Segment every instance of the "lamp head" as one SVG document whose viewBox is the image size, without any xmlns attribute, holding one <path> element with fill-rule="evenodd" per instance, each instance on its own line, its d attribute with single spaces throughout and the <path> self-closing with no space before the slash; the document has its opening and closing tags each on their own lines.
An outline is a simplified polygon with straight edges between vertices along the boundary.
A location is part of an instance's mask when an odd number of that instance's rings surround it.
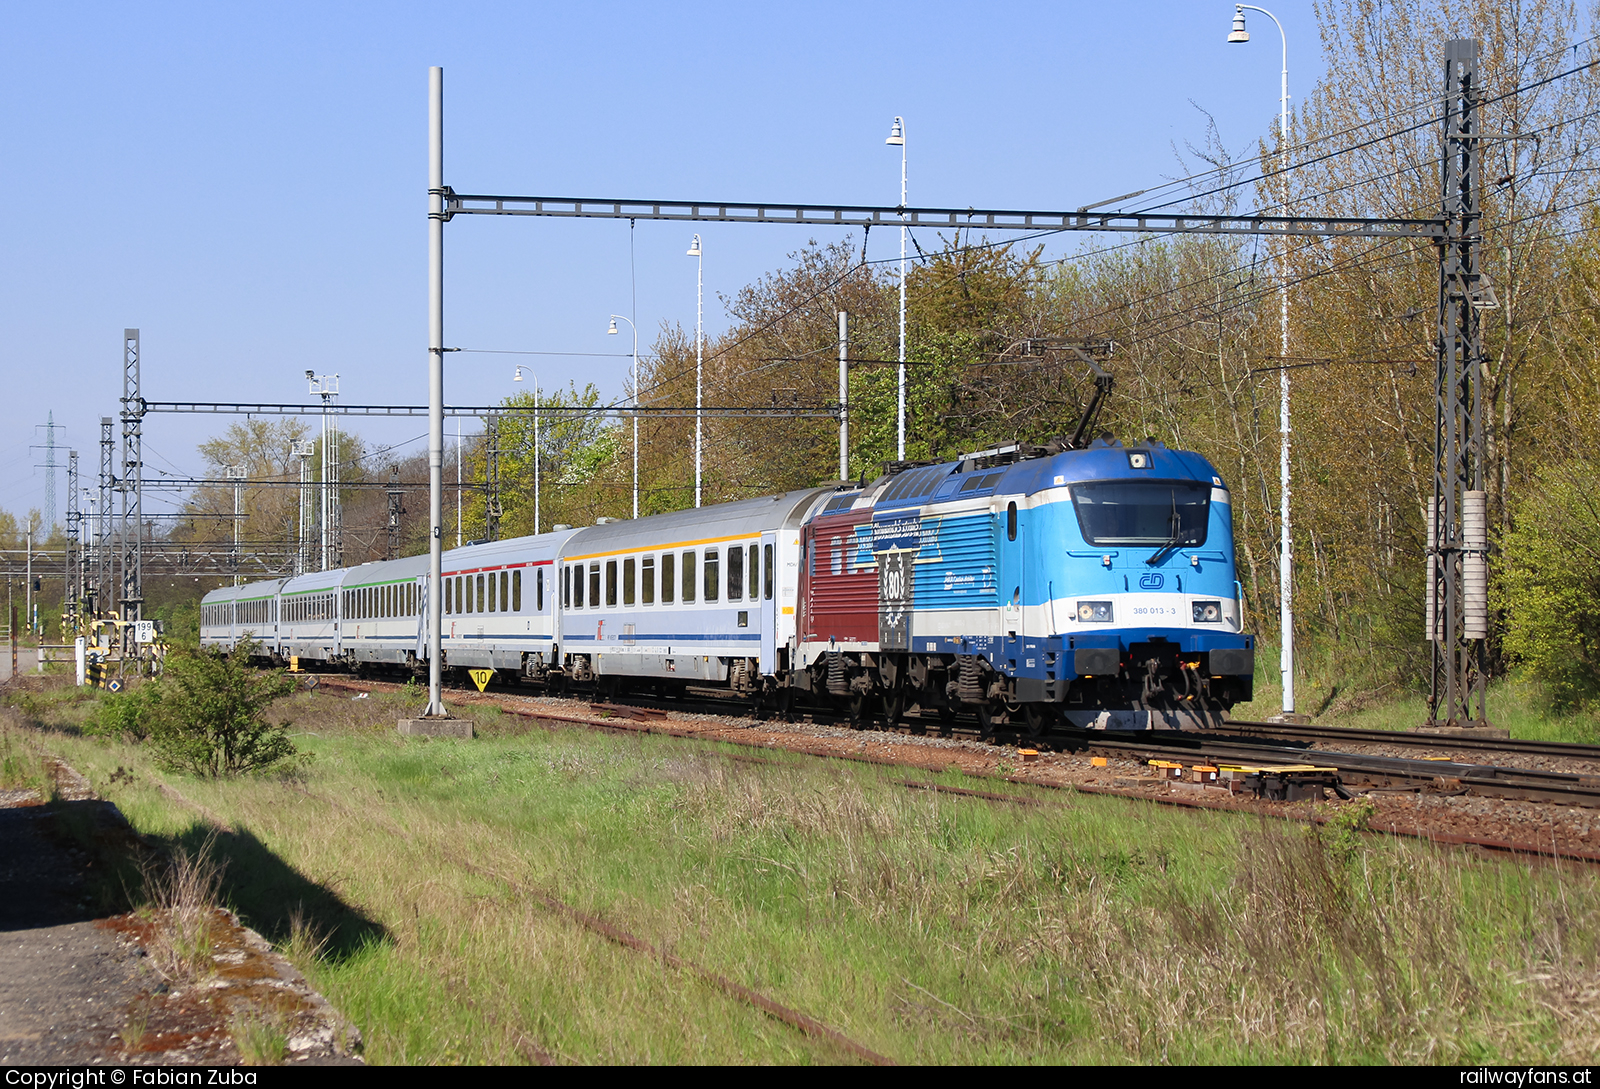
<svg viewBox="0 0 1600 1089">
<path fill-rule="evenodd" d="M 608 330 L 608 335 L 616 335 L 619 331 L 616 324 L 616 319 L 612 317 Z"/>
<path fill-rule="evenodd" d="M 315 376 L 315 372 L 309 369 L 305 371 L 305 378 L 309 381 L 314 380 Z"/>
<path fill-rule="evenodd" d="M 522 368 L 520 367 L 516 367 L 513 380 L 516 382 L 522 382 Z"/>
<path fill-rule="evenodd" d="M 1236 11 L 1233 21 L 1232 29 L 1227 39 L 1228 43 L 1244 43 L 1249 41 L 1249 34 L 1246 28 L 1245 19 L 1242 7 L 1236 7 Z"/>
<path fill-rule="evenodd" d="M 693 238 L 691 245 L 686 255 L 698 258 L 702 256 L 700 236 L 697 233 Z"/>
<path fill-rule="evenodd" d="M 905 142 L 902 118 L 897 116 L 894 120 L 891 133 L 885 142 L 888 145 L 903 146 Z"/>
</svg>

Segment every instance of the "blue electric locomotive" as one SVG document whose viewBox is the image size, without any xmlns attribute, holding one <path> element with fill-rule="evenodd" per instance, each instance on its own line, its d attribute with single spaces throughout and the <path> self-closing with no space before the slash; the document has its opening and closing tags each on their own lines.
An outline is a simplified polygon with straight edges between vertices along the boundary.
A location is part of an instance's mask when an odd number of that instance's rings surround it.
<svg viewBox="0 0 1600 1089">
<path fill-rule="evenodd" d="M 1244 632 L 1227 488 L 1205 458 L 1151 441 L 1133 448 L 1101 439 L 1083 449 L 1016 446 L 971 454 L 956 462 L 910 468 L 821 501 L 804 525 L 794 684 L 842 701 L 859 720 L 879 706 L 892 722 L 914 704 L 949 715 L 972 710 L 989 730 L 1008 721 L 1033 734 L 1057 724 L 1096 728 L 1204 728 L 1235 703 L 1251 698 L 1254 640 Z"/>
</svg>

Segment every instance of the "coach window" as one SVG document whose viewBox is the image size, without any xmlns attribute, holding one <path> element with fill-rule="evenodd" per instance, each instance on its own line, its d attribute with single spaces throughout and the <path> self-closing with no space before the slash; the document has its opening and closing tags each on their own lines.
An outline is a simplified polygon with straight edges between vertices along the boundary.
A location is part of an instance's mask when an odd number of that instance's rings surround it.
<svg viewBox="0 0 1600 1089">
<path fill-rule="evenodd" d="M 661 599 L 663 604 L 669 604 L 674 601 L 675 593 L 676 555 L 665 551 L 661 556 Z"/>
<path fill-rule="evenodd" d="M 606 607 L 616 607 L 618 598 L 618 564 L 616 560 L 610 560 L 605 563 L 606 585 Z"/>
<path fill-rule="evenodd" d="M 487 577 L 488 599 L 487 612 L 501 611 L 497 607 L 504 607 L 504 589 L 502 585 L 500 593 L 497 597 L 496 589 L 497 575 L 491 572 Z"/>
<path fill-rule="evenodd" d="M 655 598 L 655 556 L 646 554 L 641 561 L 641 602 L 645 605 L 653 605 Z"/>
<path fill-rule="evenodd" d="M 510 578 L 511 597 L 510 612 L 521 613 L 521 576 L 522 572 L 518 570 L 511 573 Z"/>
<path fill-rule="evenodd" d="M 512 611 L 508 592 L 509 580 L 510 576 L 508 572 L 502 571 L 499 576 L 500 588 L 500 603 L 502 612 Z"/>
<path fill-rule="evenodd" d="M 589 564 L 589 596 L 591 608 L 598 608 L 600 603 L 601 568 L 599 562 Z"/>
<path fill-rule="evenodd" d="M 681 601 L 686 604 L 694 603 L 695 599 L 695 552 L 691 550 L 682 553 L 682 564 Z"/>
<path fill-rule="evenodd" d="M 1007 535 L 1009 541 L 1015 541 L 1017 537 L 1018 525 L 1018 510 L 1016 502 L 1009 502 L 1007 512 Z"/>
<path fill-rule="evenodd" d="M 743 546 L 734 546 L 727 549 L 727 601 L 740 601 L 743 596 L 743 576 L 744 572 L 743 553 Z"/>
<path fill-rule="evenodd" d="M 470 611 L 470 601 L 465 601 L 463 595 L 464 581 L 470 586 L 470 577 L 465 578 L 459 575 L 454 578 L 455 586 L 456 612 L 460 614 Z"/>
<path fill-rule="evenodd" d="M 443 612 L 446 614 L 453 614 L 452 580 L 448 578 L 442 579 L 443 591 Z"/>
<path fill-rule="evenodd" d="M 571 605 L 576 608 L 582 608 L 584 603 L 584 572 L 582 566 L 572 566 L 567 569 L 571 577 L 572 591 Z"/>
<path fill-rule="evenodd" d="M 630 557 L 623 560 L 623 605 L 628 606 L 634 606 L 636 598 L 636 560 Z"/>
<path fill-rule="evenodd" d="M 759 597 L 760 578 L 760 546 L 753 543 L 748 547 L 748 556 L 749 600 L 754 601 Z"/>
<path fill-rule="evenodd" d="M 707 549 L 702 559 L 703 567 L 703 595 L 702 600 L 706 602 L 714 602 L 718 600 L 719 590 L 718 580 L 719 576 L 720 558 L 717 549 Z"/>
<path fill-rule="evenodd" d="M 536 587 L 535 611 L 542 613 L 544 609 L 544 568 L 537 568 L 535 577 Z"/>
<path fill-rule="evenodd" d="M 774 566 L 774 549 L 772 544 L 763 545 L 764 554 L 763 571 L 763 595 L 766 600 L 771 600 L 773 596 Z"/>
</svg>

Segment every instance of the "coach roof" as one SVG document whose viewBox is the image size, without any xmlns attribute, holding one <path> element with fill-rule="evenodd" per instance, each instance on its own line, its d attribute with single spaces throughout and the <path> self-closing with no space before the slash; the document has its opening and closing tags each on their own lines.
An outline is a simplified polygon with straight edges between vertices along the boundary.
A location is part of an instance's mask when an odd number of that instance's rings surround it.
<svg viewBox="0 0 1600 1089">
<path fill-rule="evenodd" d="M 804 489 L 777 495 L 584 528 L 576 532 L 563 550 L 564 557 L 570 559 L 617 552 L 638 551 L 668 546 L 691 546 L 699 542 L 753 536 L 762 532 L 797 526 L 806 509 L 824 489 Z"/>
</svg>

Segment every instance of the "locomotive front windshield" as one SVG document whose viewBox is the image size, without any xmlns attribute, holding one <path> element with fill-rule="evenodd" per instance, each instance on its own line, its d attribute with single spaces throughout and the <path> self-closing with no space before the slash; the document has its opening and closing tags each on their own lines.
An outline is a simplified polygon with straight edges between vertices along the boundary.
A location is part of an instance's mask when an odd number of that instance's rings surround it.
<svg viewBox="0 0 1600 1089">
<path fill-rule="evenodd" d="M 1092 545 L 1198 546 L 1206 542 L 1211 485 L 1190 481 L 1118 481 L 1074 484 L 1071 488 L 1075 511 L 1085 540 Z"/>
</svg>

